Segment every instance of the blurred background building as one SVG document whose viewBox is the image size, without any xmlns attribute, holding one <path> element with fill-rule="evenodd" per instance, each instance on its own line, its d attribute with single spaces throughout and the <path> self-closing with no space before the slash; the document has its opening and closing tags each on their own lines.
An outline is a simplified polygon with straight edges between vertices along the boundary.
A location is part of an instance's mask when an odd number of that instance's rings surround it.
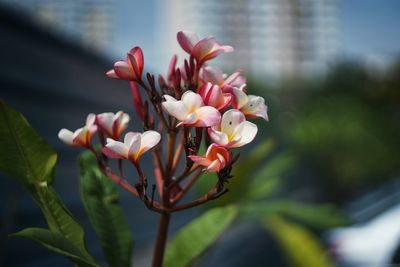
<svg viewBox="0 0 400 267">
<path fill-rule="evenodd" d="M 213 35 L 222 43 L 231 45 L 235 48 L 235 52 L 228 56 L 220 58 L 220 65 L 226 69 L 238 68 L 258 79 L 281 79 L 296 76 L 308 76 L 322 74 L 326 72 L 328 65 L 337 59 L 339 46 L 338 35 L 338 4 L 336 0 L 276 0 L 226 1 L 198 0 L 192 1 L 176 0 L 173 6 L 168 1 L 158 8 L 160 15 L 165 17 L 161 21 L 159 35 L 163 38 L 160 42 L 169 45 L 171 53 L 177 51 L 174 43 L 167 41 L 179 31 L 185 29 L 195 32 L 201 37 Z"/>
<path fill-rule="evenodd" d="M 114 27 L 115 10 L 112 1 L 108 0 L 70 0 L 66 1 L 58 0 L 26 0 L 22 1 L 6 0 L 1 0 L 5 4 L 13 8 L 22 10 L 29 14 L 32 14 L 43 27 L 51 31 L 57 32 L 61 35 L 74 39 L 79 43 L 91 49 L 104 53 L 110 46 L 112 42 Z"/>
</svg>

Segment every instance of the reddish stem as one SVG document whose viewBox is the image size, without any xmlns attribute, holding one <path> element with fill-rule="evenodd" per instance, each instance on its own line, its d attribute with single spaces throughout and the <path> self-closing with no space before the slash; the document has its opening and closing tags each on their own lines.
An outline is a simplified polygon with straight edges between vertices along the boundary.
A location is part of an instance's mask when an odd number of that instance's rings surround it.
<svg viewBox="0 0 400 267">
<path fill-rule="evenodd" d="M 161 213 L 161 215 L 158 229 L 157 238 L 154 251 L 152 267 L 161 267 L 163 262 L 164 253 L 166 245 L 168 230 L 169 223 L 170 219 L 170 213 Z"/>
</svg>

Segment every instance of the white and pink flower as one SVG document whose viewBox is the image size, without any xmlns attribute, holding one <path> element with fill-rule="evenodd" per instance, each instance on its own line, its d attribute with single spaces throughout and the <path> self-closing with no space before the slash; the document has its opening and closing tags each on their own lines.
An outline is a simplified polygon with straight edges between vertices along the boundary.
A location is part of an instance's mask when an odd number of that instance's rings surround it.
<svg viewBox="0 0 400 267">
<path fill-rule="evenodd" d="M 142 154 L 149 150 L 155 146 L 160 142 L 161 136 L 158 132 L 150 130 L 143 133 L 133 132 L 127 132 L 124 138 L 124 142 L 117 141 L 107 137 L 107 143 L 103 149 L 103 153 L 107 156 L 113 158 L 125 159 L 137 163 Z"/>
<path fill-rule="evenodd" d="M 249 143 L 254 139 L 256 135 L 258 130 L 257 126 L 253 123 L 246 121 L 245 115 L 240 111 L 235 109 L 231 109 L 224 113 L 222 117 L 221 124 L 208 129 L 208 133 L 212 141 L 217 144 L 223 146 L 227 148 L 231 148 L 240 147 Z"/>
<path fill-rule="evenodd" d="M 208 37 L 200 40 L 196 34 L 192 32 L 186 31 L 180 31 L 177 35 L 177 39 L 182 49 L 191 55 L 196 59 L 198 65 L 201 66 L 205 62 L 214 58 L 218 56 L 219 54 L 224 53 L 233 52 L 233 47 L 225 45 L 221 45 L 216 41 L 214 37 Z"/>
<path fill-rule="evenodd" d="M 197 94 L 192 91 L 188 90 L 182 95 L 181 100 L 178 100 L 173 97 L 168 95 L 164 95 L 165 100 L 162 104 L 162 106 L 167 113 L 172 116 L 179 120 L 181 122 L 176 126 L 185 125 L 196 127 L 208 127 L 216 125 L 220 122 L 221 118 L 221 114 L 216 108 L 209 106 L 205 106 L 201 96 Z"/>
<path fill-rule="evenodd" d="M 104 113 L 96 115 L 96 123 L 100 129 L 104 132 L 110 137 L 114 139 L 118 140 L 121 134 L 127 127 L 130 120 L 130 116 L 122 111 L 118 111 L 116 114 L 109 112 Z"/>
<path fill-rule="evenodd" d="M 224 147 L 216 144 L 211 144 L 208 148 L 205 156 L 201 156 L 193 155 L 188 156 L 194 163 L 205 167 L 204 171 L 214 172 L 218 172 L 226 167 L 231 161 L 231 155 L 229 151 Z"/>
<path fill-rule="evenodd" d="M 96 116 L 96 115 L 91 113 L 87 117 L 85 126 L 76 130 L 73 132 L 69 130 L 64 128 L 59 131 L 58 136 L 60 140 L 61 140 L 68 145 L 73 146 L 75 146 L 90 147 L 91 143 L 91 140 L 93 136 L 96 132 L 98 128 L 95 124 Z"/>
</svg>

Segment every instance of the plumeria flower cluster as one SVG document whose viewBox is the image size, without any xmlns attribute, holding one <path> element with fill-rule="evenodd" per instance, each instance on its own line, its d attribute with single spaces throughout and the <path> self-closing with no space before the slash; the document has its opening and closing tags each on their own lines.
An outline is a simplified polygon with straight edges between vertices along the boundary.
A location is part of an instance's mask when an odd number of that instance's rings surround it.
<svg viewBox="0 0 400 267">
<path fill-rule="evenodd" d="M 172 56 L 166 76 L 161 75 L 155 76 L 149 73 L 144 74 L 144 57 L 141 48 L 135 47 L 128 52 L 125 60 L 117 61 L 106 74 L 110 78 L 129 81 L 133 97 L 134 110 L 140 118 L 143 132 L 126 132 L 130 121 L 130 116 L 122 111 L 88 115 L 85 126 L 74 131 L 63 129 L 59 132 L 59 138 L 68 145 L 86 148 L 96 154 L 101 170 L 125 189 L 141 199 L 148 208 L 163 213 L 168 213 L 189 208 L 219 197 L 227 191 L 225 185 L 234 164 L 238 157 L 236 149 L 252 142 L 256 136 L 258 129 L 251 119 L 260 118 L 268 121 L 267 107 L 263 97 L 247 94 L 246 79 L 239 70 L 227 76 L 221 69 L 208 64 L 211 60 L 222 54 L 233 52 L 233 47 L 219 44 L 214 37 L 200 38 L 194 33 L 183 31 L 177 33 L 177 42 L 188 55 L 179 66 L 177 55 Z M 204 172 L 217 173 L 218 182 L 207 194 L 185 204 L 177 204 Z M 123 162 L 130 162 L 137 170 L 137 178 L 125 178 L 122 169 Z M 151 152 L 152 174 L 146 174 L 140 160 L 145 152 Z M 109 164 L 111 158 L 118 161 L 119 170 L 115 172 Z M 148 190 L 148 177 L 151 177 L 152 185 L 151 195 Z M 93 144 L 97 132 L 100 148 Z"/>
</svg>

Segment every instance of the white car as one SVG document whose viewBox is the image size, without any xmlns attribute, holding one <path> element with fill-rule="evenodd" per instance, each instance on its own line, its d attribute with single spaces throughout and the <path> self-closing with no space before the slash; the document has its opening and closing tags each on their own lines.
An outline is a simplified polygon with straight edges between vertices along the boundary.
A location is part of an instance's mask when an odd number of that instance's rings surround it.
<svg viewBox="0 0 400 267">
<path fill-rule="evenodd" d="M 373 205 L 371 205 L 356 215 L 360 217 L 368 215 L 373 218 L 366 219 L 349 227 L 337 228 L 328 232 L 326 237 L 328 242 L 330 253 L 336 261 L 337 266 L 350 267 L 373 267 L 400 266 L 400 262 L 398 262 L 400 255 L 400 211 L 399 192 L 395 196 L 387 197 L 378 201 L 374 200 Z M 390 208 L 386 206 L 391 202 Z M 395 262 L 395 254 L 397 255 Z"/>
</svg>

